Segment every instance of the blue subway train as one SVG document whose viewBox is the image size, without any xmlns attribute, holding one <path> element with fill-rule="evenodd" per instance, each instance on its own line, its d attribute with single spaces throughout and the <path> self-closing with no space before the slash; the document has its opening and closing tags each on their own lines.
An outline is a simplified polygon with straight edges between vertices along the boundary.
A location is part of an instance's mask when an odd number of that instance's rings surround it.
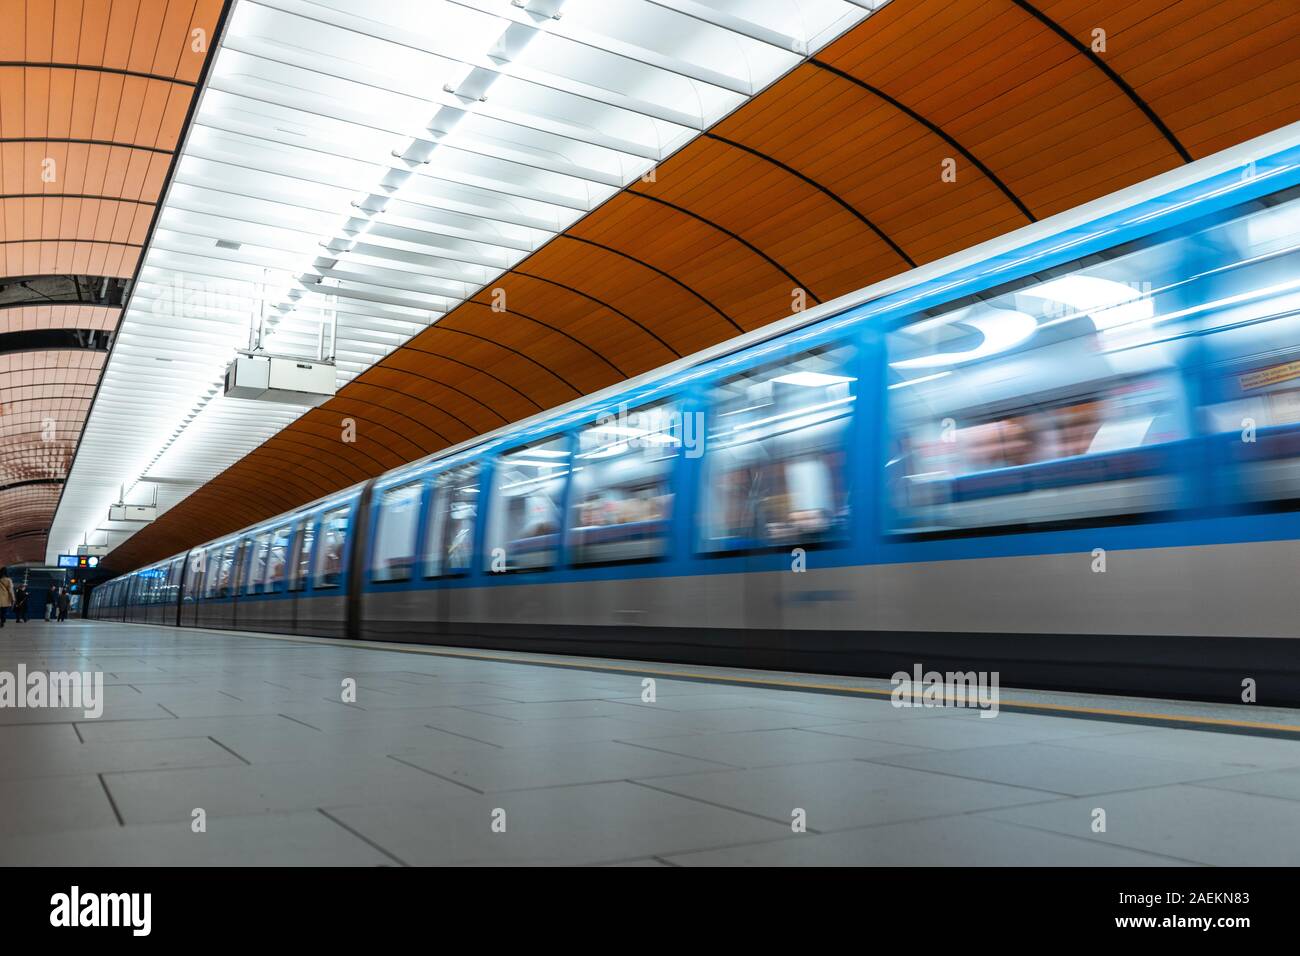
<svg viewBox="0 0 1300 956">
<path fill-rule="evenodd" d="M 88 606 L 92 618 L 195 627 L 863 675 L 913 669 L 997 671 L 1005 685 L 1237 700 L 1252 686 L 1260 703 L 1300 704 L 1300 124 L 777 323 L 596 395 L 515 424 L 96 587 Z"/>
</svg>

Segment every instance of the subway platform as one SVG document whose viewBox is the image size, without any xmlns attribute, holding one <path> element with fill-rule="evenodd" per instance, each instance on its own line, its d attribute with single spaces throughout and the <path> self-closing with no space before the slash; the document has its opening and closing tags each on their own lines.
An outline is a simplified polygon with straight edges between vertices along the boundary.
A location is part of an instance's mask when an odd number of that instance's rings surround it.
<svg viewBox="0 0 1300 956">
<path fill-rule="evenodd" d="M 894 707 L 886 681 L 398 645 L 376 645 L 74 620 L 9 624 L 0 632 L 0 672 L 96 671 L 103 674 L 102 716 L 66 707 L 0 707 L 0 865 L 341 865 L 386 866 L 505 864 L 652 866 L 749 865 L 878 865 L 1247 866 L 1300 864 L 1300 820 L 1300 715 L 1286 710 L 1002 689 L 995 718 L 974 709 Z"/>
</svg>

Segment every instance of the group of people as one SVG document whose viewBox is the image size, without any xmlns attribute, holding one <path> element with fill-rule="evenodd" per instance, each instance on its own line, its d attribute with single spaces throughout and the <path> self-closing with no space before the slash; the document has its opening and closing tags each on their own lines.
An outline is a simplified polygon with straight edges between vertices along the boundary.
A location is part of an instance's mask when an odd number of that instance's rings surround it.
<svg viewBox="0 0 1300 956">
<path fill-rule="evenodd" d="M 24 585 L 15 585 L 6 568 L 0 568 L 0 628 L 4 627 L 9 611 L 13 610 L 15 622 L 21 623 L 29 620 L 29 605 L 31 596 Z M 71 602 L 70 592 L 67 587 L 52 585 L 46 594 L 44 620 L 49 621 L 66 621 Z"/>
</svg>

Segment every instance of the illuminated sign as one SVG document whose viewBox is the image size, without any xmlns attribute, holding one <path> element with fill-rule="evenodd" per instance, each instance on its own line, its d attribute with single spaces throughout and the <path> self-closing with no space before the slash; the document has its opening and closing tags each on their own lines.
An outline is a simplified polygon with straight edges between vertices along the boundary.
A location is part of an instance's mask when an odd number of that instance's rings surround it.
<svg viewBox="0 0 1300 956">
<path fill-rule="evenodd" d="M 74 568 L 78 567 L 78 560 L 79 556 L 74 554 L 59 554 L 57 561 L 57 567 L 62 568 Z"/>
<path fill-rule="evenodd" d="M 1282 382 L 1300 378 L 1300 361 L 1290 362 L 1250 372 L 1239 377 L 1239 382 L 1242 389 L 1247 390 L 1265 387 Z"/>
</svg>

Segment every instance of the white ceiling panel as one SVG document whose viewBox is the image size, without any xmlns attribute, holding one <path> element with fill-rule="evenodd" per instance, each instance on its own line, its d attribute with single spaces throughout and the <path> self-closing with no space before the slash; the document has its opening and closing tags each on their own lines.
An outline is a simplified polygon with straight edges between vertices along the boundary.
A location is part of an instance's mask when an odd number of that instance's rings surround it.
<svg viewBox="0 0 1300 956">
<path fill-rule="evenodd" d="M 471 296 L 864 17 L 883 0 L 368 0 L 234 0 L 119 330 L 49 537 L 49 559 L 86 541 L 116 546 L 139 526 L 108 525 L 107 509 L 120 498 L 170 507 L 296 419 L 307 407 L 224 398 L 221 383 L 225 368 L 241 349 L 311 357 L 332 343 L 339 388 Z M 261 343 L 249 338 L 260 321 Z"/>
</svg>

